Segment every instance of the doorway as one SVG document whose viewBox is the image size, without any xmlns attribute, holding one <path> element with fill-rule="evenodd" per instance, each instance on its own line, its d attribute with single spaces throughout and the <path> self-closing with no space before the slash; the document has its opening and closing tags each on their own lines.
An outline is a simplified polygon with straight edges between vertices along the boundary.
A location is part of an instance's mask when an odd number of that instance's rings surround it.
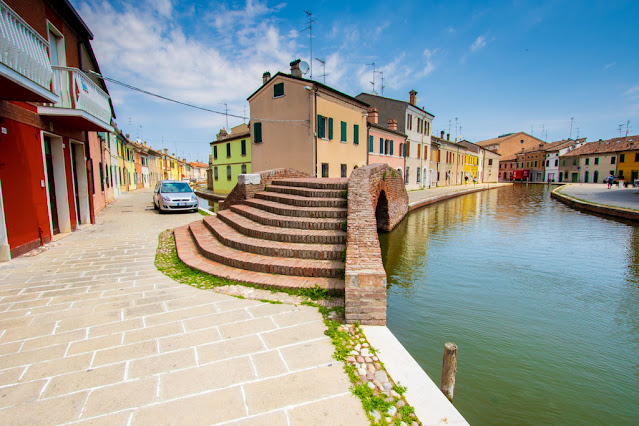
<svg viewBox="0 0 639 426">
<path fill-rule="evenodd" d="M 49 199 L 49 203 L 51 215 L 51 225 L 53 236 L 60 233 L 58 212 L 57 203 L 55 180 L 53 165 L 53 159 L 51 143 L 51 138 L 48 136 L 44 136 L 45 159 L 47 179 L 47 184 Z"/>
<path fill-rule="evenodd" d="M 598 183 L 599 176 L 598 175 L 598 171 L 594 171 L 593 176 L 593 183 Z"/>
</svg>

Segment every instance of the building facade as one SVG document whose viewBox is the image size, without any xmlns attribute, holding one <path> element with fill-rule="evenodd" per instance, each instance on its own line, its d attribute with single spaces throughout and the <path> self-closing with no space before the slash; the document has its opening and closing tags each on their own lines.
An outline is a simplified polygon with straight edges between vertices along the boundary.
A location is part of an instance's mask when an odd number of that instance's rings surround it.
<svg viewBox="0 0 639 426">
<path fill-rule="evenodd" d="M 617 176 L 617 161 L 621 153 L 624 153 L 624 163 L 626 160 L 625 152 L 634 149 L 634 145 L 637 140 L 637 136 L 624 137 L 587 143 L 560 156 L 559 161 L 559 172 L 562 174 L 563 182 L 603 183 L 610 174 Z"/>
<path fill-rule="evenodd" d="M 271 78 L 269 73 L 264 73 L 262 86 L 248 98 L 251 118 L 250 123 L 252 166 L 254 172 L 277 168 L 292 168 L 313 176 L 334 178 L 348 177 L 354 168 L 364 166 L 367 160 L 366 126 L 367 104 L 321 83 L 303 78 L 299 66 L 300 60 L 291 62 L 291 74 L 278 73 Z"/>
<path fill-rule="evenodd" d="M 540 143 L 545 145 L 545 141 L 539 139 L 524 132 L 519 132 L 500 135 L 499 137 L 482 141 L 476 142 L 477 145 L 494 152 L 500 154 L 502 158 L 508 157 L 512 155 L 520 153 L 524 150 L 538 147 Z"/>
<path fill-rule="evenodd" d="M 583 138 L 575 140 L 570 139 L 558 141 L 550 143 L 545 146 L 545 165 L 544 182 L 563 182 L 563 174 L 559 174 L 559 157 L 572 150 L 581 146 L 586 142 L 586 138 Z"/>
<path fill-rule="evenodd" d="M 397 120 L 397 130 L 407 136 L 405 147 L 405 166 L 404 175 L 407 189 L 418 189 L 433 185 L 435 171 L 431 165 L 431 126 L 434 116 L 424 109 L 417 106 L 417 93 L 414 89 L 409 94 L 409 102 L 363 93 L 359 94 L 356 98 L 378 109 L 379 123 L 386 123 L 390 120 Z"/>
<path fill-rule="evenodd" d="M 367 125 L 368 133 L 368 164 L 382 163 L 387 164 L 392 168 L 397 170 L 403 174 L 404 168 L 404 148 L 406 141 L 406 135 L 396 130 L 397 126 L 396 120 L 390 120 L 387 128 L 378 124 L 378 116 L 377 109 L 373 108 L 369 108 L 368 113 L 368 121 Z"/>
<path fill-rule="evenodd" d="M 91 44 L 92 33 L 68 1 L 28 0 L 6 0 L 0 3 L 0 92 L 0 158 L 4 160 L 0 166 L 0 260 L 5 260 L 25 253 L 76 229 L 78 225 L 93 223 L 95 214 L 93 191 L 96 190 L 94 176 L 99 170 L 93 166 L 102 153 L 93 150 L 89 139 L 94 137 L 96 132 L 110 132 L 113 112 L 105 83 L 82 70 L 100 72 Z"/>
<path fill-rule="evenodd" d="M 230 134 L 223 128 L 217 135 L 216 140 L 210 143 L 212 152 L 211 163 L 213 174 L 213 191 L 222 194 L 229 194 L 237 184 L 239 174 L 252 173 L 251 154 L 251 139 L 249 131 L 249 126 L 245 124 L 241 124 L 232 128 Z"/>
</svg>

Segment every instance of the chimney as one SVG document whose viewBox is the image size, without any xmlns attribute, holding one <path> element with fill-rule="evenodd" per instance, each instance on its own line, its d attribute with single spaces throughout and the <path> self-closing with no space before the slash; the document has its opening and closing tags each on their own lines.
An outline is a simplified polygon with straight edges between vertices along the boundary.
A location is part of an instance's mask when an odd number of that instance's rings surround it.
<svg viewBox="0 0 639 426">
<path fill-rule="evenodd" d="M 167 155 L 168 155 L 168 149 L 166 148 L 164 148 L 164 154 Z"/>
<path fill-rule="evenodd" d="M 368 122 L 374 124 L 378 124 L 378 109 L 376 108 L 370 107 L 372 108 L 368 108 Z"/>
<path fill-rule="evenodd" d="M 450 134 L 448 134 L 450 133 L 446 134 L 446 137 L 449 142 L 450 140 Z"/>
<path fill-rule="evenodd" d="M 125 135 L 126 139 L 130 139 L 130 135 L 128 134 Z"/>
<path fill-rule="evenodd" d="M 397 120 L 393 119 L 390 119 L 389 118 L 387 127 L 391 130 L 397 130 Z"/>
<path fill-rule="evenodd" d="M 411 105 L 416 106 L 416 97 L 418 92 L 414 90 L 412 90 L 409 92 L 410 98 L 410 104 L 413 104 Z"/>
<path fill-rule="evenodd" d="M 302 61 L 299 59 L 297 59 L 290 63 L 291 71 L 291 75 L 295 77 L 302 77 L 302 73 L 299 67 L 299 63 Z"/>
<path fill-rule="evenodd" d="M 267 72 L 264 72 L 262 78 L 263 76 L 263 84 L 265 84 L 270 80 L 271 76 L 270 72 L 269 71 L 265 71 Z"/>
<path fill-rule="evenodd" d="M 443 139 L 444 139 L 445 132 L 443 131 L 441 131 L 441 135 L 440 138 Z"/>
<path fill-rule="evenodd" d="M 146 147 L 147 146 L 147 142 L 145 140 L 144 142 L 144 146 Z"/>
<path fill-rule="evenodd" d="M 228 134 L 224 127 L 223 127 L 217 135 L 217 140 L 220 140 L 225 138 Z"/>
</svg>

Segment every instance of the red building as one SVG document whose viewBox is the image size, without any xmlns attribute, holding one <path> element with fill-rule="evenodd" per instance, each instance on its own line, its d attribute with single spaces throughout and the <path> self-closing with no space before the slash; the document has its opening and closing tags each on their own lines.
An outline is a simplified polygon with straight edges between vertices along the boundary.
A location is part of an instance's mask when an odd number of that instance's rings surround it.
<svg viewBox="0 0 639 426">
<path fill-rule="evenodd" d="M 111 122 L 113 110 L 106 86 L 90 71 L 100 72 L 90 42 L 93 35 L 68 0 L 0 0 L 0 260 L 7 260 L 47 243 L 61 235 L 74 231 L 78 225 L 94 223 L 94 175 L 102 176 L 92 159 L 100 159 L 101 152 L 93 152 L 89 145 L 89 132 L 112 132 Z"/>
</svg>

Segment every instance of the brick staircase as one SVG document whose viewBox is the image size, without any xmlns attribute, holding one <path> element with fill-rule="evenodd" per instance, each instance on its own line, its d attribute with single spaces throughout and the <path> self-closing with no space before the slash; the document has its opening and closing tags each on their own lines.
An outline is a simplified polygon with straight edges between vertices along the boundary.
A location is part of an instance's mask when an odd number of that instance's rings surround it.
<svg viewBox="0 0 639 426">
<path fill-rule="evenodd" d="M 319 286 L 337 294 L 344 294 L 344 270 L 343 253 L 345 249 L 346 233 L 341 228 L 347 217 L 347 202 L 343 194 L 349 185 L 347 179 L 298 179 L 276 179 L 262 191 L 243 203 L 234 205 L 229 209 L 219 211 L 217 216 L 210 216 L 174 230 L 179 259 L 191 267 L 213 275 L 237 281 L 258 284 L 266 287 L 295 289 Z"/>
</svg>

